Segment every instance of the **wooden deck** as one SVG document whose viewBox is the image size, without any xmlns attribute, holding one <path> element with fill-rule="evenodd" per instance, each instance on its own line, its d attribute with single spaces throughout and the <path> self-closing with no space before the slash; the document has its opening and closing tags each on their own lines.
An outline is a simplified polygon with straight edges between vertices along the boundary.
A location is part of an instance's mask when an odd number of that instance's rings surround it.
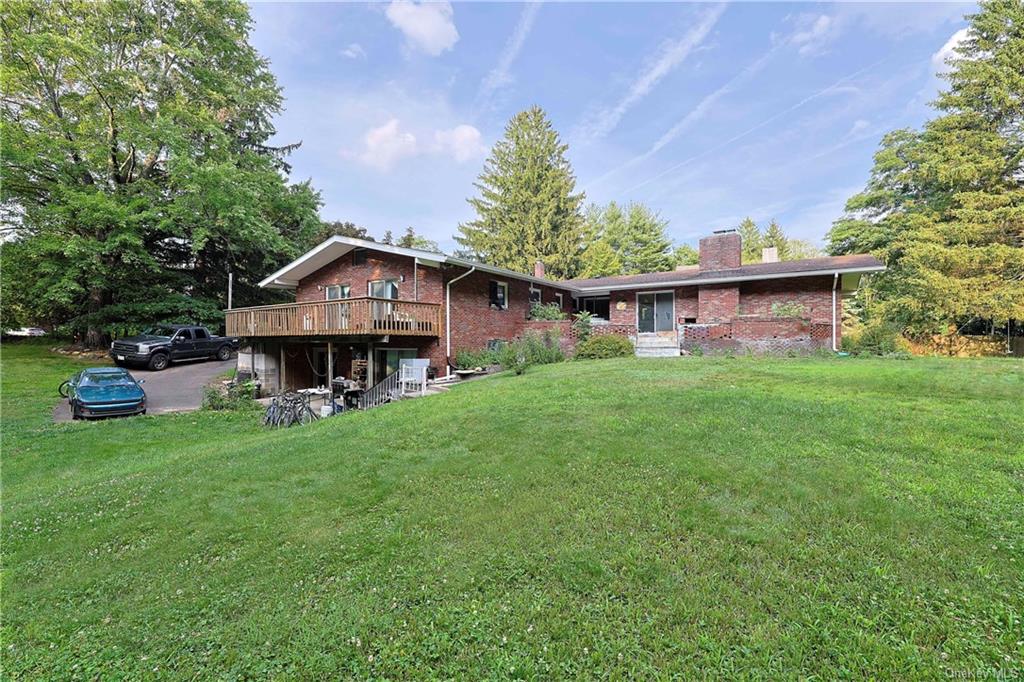
<svg viewBox="0 0 1024 682">
<path fill-rule="evenodd" d="M 441 304 L 415 302 L 365 297 L 336 300 L 239 308 L 225 311 L 226 334 L 230 336 L 259 337 L 356 335 L 369 335 L 440 336 L 442 325 Z"/>
</svg>

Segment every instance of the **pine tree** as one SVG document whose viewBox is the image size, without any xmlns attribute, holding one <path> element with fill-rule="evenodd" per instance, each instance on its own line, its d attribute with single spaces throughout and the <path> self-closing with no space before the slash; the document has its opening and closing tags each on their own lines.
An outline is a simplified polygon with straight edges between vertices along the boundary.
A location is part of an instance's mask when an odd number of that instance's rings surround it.
<svg viewBox="0 0 1024 682">
<path fill-rule="evenodd" d="M 788 240 L 780 225 L 773 219 L 765 230 L 763 236 L 763 248 L 776 248 L 779 261 L 789 260 Z"/>
<path fill-rule="evenodd" d="M 582 267 L 579 276 L 583 278 L 593 278 L 611 276 L 622 274 L 622 264 L 614 249 L 603 238 L 592 242 L 584 251 L 582 255 Z"/>
<path fill-rule="evenodd" d="M 634 274 L 670 270 L 675 266 L 675 260 L 671 242 L 666 235 L 667 221 L 643 204 L 632 202 L 624 210 L 613 201 L 602 208 L 588 213 L 588 233 L 599 233 L 617 255 L 622 265 L 622 274 Z"/>
<path fill-rule="evenodd" d="M 699 254 L 698 250 L 689 245 L 684 244 L 677 247 L 674 253 L 674 257 L 676 266 L 680 266 L 695 265 L 699 263 Z"/>
<path fill-rule="evenodd" d="M 496 143 L 476 184 L 481 196 L 469 200 L 477 215 L 476 219 L 460 225 L 456 241 L 476 257 L 491 264 L 522 272 L 531 272 L 536 261 L 544 262 L 548 275 L 557 278 L 572 277 L 578 272 L 583 245 L 583 221 L 580 213 L 584 195 L 575 191 L 575 178 L 566 155 L 567 148 L 540 107 L 535 106 L 514 116 L 506 126 L 504 137 Z"/>
<path fill-rule="evenodd" d="M 883 138 L 866 190 L 850 199 L 844 217 L 835 223 L 829 237 L 831 253 L 849 253 L 869 248 L 887 262 L 888 271 L 872 280 L 878 313 L 914 334 L 947 333 L 978 318 L 1002 325 L 1010 319 L 1024 319 L 1024 179 L 1021 172 L 1024 153 L 1024 6 L 1017 0 L 997 0 L 981 3 L 979 13 L 971 16 L 967 38 L 957 48 L 946 75 L 951 86 L 939 96 L 936 105 L 941 114 L 918 131 L 899 130 Z"/>
<path fill-rule="evenodd" d="M 762 250 L 764 246 L 764 240 L 761 232 L 757 225 L 750 217 L 746 217 L 737 228 L 742 240 L 742 253 L 741 262 L 745 264 L 761 262 L 762 256 Z"/>
</svg>

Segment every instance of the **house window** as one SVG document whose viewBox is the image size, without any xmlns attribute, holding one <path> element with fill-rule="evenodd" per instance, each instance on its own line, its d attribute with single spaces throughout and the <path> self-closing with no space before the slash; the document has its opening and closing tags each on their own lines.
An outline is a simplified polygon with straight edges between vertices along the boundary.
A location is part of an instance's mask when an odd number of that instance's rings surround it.
<svg viewBox="0 0 1024 682">
<path fill-rule="evenodd" d="M 398 279 L 388 279 L 386 280 L 377 280 L 368 282 L 368 292 L 369 296 L 377 298 L 394 299 L 398 299 Z"/>
<path fill-rule="evenodd" d="M 529 299 L 532 305 L 535 303 L 540 304 L 542 301 L 542 293 L 540 289 L 535 287 L 531 285 L 530 290 Z"/>
<path fill-rule="evenodd" d="M 352 253 L 352 262 L 354 266 L 363 265 L 367 262 L 367 250 L 364 248 L 355 248 Z"/>
<path fill-rule="evenodd" d="M 350 285 L 331 285 L 326 287 L 326 299 L 329 300 L 345 299 L 350 297 Z"/>
<path fill-rule="evenodd" d="M 498 339 L 489 339 L 487 342 L 487 350 L 493 352 L 499 351 L 508 343 L 504 340 Z"/>
<path fill-rule="evenodd" d="M 696 324 L 697 322 L 697 318 L 693 317 L 685 317 L 683 321 L 685 325 L 686 324 Z"/>
<path fill-rule="evenodd" d="M 610 297 L 589 297 L 580 299 L 579 304 L 580 309 L 590 313 L 594 316 L 606 320 L 610 318 Z"/>
<path fill-rule="evenodd" d="M 508 283 L 491 280 L 489 283 L 489 303 L 491 307 L 501 310 L 506 310 L 508 307 Z"/>
<path fill-rule="evenodd" d="M 560 309 L 564 307 L 564 300 L 563 293 L 557 291 L 554 295 L 558 306 Z"/>
</svg>

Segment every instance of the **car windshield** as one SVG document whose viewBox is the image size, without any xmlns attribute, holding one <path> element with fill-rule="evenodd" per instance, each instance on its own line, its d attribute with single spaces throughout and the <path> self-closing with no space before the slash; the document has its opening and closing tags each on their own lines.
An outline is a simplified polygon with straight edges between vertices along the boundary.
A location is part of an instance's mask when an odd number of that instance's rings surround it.
<svg viewBox="0 0 1024 682">
<path fill-rule="evenodd" d="M 144 330 L 144 335 L 164 337 L 172 337 L 176 331 L 174 328 L 166 326 L 153 326 Z"/>
<path fill-rule="evenodd" d="M 130 375 L 124 372 L 93 372 L 83 373 L 80 382 L 80 386 L 103 386 L 126 385 L 134 384 L 134 381 Z"/>
</svg>

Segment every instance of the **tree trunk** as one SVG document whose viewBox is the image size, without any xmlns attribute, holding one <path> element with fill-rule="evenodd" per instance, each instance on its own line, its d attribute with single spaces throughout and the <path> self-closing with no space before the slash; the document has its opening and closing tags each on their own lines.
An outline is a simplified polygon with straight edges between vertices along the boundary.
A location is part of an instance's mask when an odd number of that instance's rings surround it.
<svg viewBox="0 0 1024 682">
<path fill-rule="evenodd" d="M 109 334 L 98 327 L 95 321 L 91 321 L 88 327 L 84 341 L 84 345 L 89 348 L 105 348 L 109 346 L 111 340 Z M 90 314 L 98 313 L 103 307 L 109 303 L 110 296 L 108 291 L 99 287 L 95 287 L 90 290 L 88 310 Z"/>
</svg>

